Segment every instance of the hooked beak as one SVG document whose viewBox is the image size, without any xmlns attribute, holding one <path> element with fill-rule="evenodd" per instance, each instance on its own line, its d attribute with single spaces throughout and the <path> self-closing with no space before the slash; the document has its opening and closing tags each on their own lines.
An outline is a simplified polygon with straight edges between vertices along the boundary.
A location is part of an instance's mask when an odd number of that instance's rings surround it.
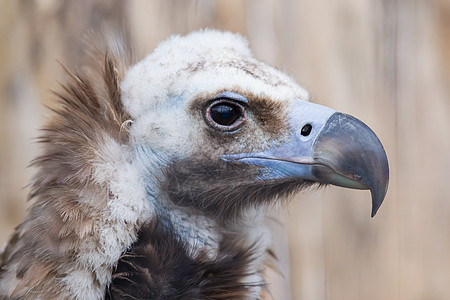
<svg viewBox="0 0 450 300">
<path fill-rule="evenodd" d="M 389 169 L 386 154 L 381 143 L 373 131 L 364 123 L 353 117 L 313 103 L 298 100 L 292 107 L 289 116 L 291 135 L 288 142 L 262 152 L 230 154 L 224 155 L 223 159 L 230 161 L 236 161 L 265 167 L 267 172 L 260 179 L 271 179 L 296 178 L 356 189 L 370 189 L 372 197 L 372 217 L 376 214 L 384 199 L 387 191 L 389 178 Z"/>
</svg>

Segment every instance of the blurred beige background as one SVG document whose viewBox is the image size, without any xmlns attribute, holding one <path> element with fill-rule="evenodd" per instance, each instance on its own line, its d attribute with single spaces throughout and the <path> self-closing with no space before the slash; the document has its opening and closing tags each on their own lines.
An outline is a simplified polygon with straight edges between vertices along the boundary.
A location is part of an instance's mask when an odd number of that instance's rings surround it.
<svg viewBox="0 0 450 300">
<path fill-rule="evenodd" d="M 286 210 L 279 213 L 282 224 L 272 222 L 276 251 L 280 257 L 285 278 L 272 274 L 274 299 L 450 299 L 450 76 L 450 0 L 244 0 L 78 1 L 58 0 L 22 1 L 2 0 L 0 4 L 0 244 L 4 243 L 25 213 L 27 185 L 33 173 L 27 166 L 39 150 L 33 139 L 50 112 L 43 105 L 52 105 L 56 98 L 49 92 L 67 79 L 57 60 L 72 68 L 79 66 L 83 59 L 82 38 L 87 31 L 97 29 L 106 22 L 122 23 L 134 37 L 138 54 L 146 54 L 161 40 L 174 33 L 183 34 L 198 28 L 209 27 L 239 32 L 248 37 L 255 56 L 286 71 L 313 93 L 314 101 L 353 115 L 365 121 L 378 135 L 385 146 L 390 161 L 391 179 L 387 197 L 377 216 L 370 219 L 370 194 L 366 191 L 345 190 L 333 187 L 301 194 Z"/>
</svg>

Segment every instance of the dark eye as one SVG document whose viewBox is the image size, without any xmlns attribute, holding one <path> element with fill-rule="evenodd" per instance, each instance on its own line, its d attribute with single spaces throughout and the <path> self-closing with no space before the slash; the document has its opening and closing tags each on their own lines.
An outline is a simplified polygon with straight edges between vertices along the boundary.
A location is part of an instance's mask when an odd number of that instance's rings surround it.
<svg viewBox="0 0 450 300">
<path fill-rule="evenodd" d="M 212 103 L 208 108 L 206 114 L 207 120 L 215 127 L 224 130 L 234 130 L 238 128 L 245 120 L 245 113 L 244 108 L 240 105 L 234 102 L 222 99 Z"/>
<path fill-rule="evenodd" d="M 229 126 L 233 124 L 241 116 L 241 112 L 239 108 L 238 109 L 235 105 L 231 105 L 227 103 L 223 103 L 225 104 L 217 104 L 212 107 L 211 106 L 210 115 L 212 120 L 220 125 L 225 126 Z"/>
</svg>

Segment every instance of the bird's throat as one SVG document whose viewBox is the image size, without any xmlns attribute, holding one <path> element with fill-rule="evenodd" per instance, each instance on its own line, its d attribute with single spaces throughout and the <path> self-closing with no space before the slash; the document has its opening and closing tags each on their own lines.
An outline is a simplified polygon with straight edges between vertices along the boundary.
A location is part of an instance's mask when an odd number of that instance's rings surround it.
<svg viewBox="0 0 450 300">
<path fill-rule="evenodd" d="M 195 252 L 202 251 L 215 255 L 219 248 L 219 244 L 222 239 L 222 235 L 219 231 L 216 221 L 209 217 L 200 214 L 192 209 L 180 207 L 160 197 L 156 198 L 149 195 L 149 201 L 151 201 L 154 206 L 157 217 L 161 225 L 163 230 L 174 232 L 176 234 L 176 238 L 190 246 Z"/>
</svg>

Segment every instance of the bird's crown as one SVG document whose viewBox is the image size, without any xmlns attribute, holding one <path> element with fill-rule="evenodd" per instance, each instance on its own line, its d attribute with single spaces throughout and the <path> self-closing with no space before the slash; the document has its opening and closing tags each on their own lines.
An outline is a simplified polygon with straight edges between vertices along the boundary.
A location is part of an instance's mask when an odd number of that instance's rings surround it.
<svg viewBox="0 0 450 300">
<path fill-rule="evenodd" d="M 133 117 L 137 117 L 149 109 L 153 109 L 154 105 L 175 97 L 190 100 L 199 96 L 214 96 L 217 92 L 228 90 L 243 93 L 252 93 L 258 96 L 262 95 L 273 100 L 283 101 L 295 98 L 308 99 L 308 92 L 296 84 L 289 76 L 270 66 L 255 59 L 249 49 L 247 40 L 238 34 L 213 30 L 202 30 L 183 36 L 175 35 L 160 43 L 154 51 L 128 71 L 121 85 L 123 105 Z"/>
</svg>

